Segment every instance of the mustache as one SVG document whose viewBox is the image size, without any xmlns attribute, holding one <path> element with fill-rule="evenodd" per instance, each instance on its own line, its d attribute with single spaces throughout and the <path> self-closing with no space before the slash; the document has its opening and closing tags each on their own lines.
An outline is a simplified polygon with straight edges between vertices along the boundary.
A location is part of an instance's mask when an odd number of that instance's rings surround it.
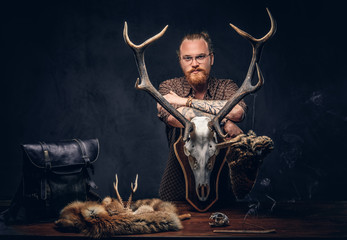
<svg viewBox="0 0 347 240">
<path fill-rule="evenodd" d="M 188 71 L 188 73 L 191 73 L 195 71 L 200 71 L 204 72 L 205 70 L 203 68 L 197 67 L 199 68 L 194 68 Z"/>
</svg>

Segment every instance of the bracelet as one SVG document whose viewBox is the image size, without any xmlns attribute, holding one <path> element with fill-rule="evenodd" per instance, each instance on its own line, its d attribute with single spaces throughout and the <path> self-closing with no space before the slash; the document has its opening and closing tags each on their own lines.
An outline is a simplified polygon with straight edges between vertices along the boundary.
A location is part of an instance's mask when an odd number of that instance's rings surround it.
<svg viewBox="0 0 347 240">
<path fill-rule="evenodd" d="M 191 107 L 193 98 L 192 96 L 189 96 L 187 100 L 186 105 L 187 107 Z"/>
</svg>

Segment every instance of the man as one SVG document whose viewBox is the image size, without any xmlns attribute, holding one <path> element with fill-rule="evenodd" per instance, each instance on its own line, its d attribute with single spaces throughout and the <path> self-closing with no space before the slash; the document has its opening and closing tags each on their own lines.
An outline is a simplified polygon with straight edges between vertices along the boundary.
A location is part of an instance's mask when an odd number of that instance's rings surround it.
<svg viewBox="0 0 347 240">
<path fill-rule="evenodd" d="M 232 80 L 224 79 L 217 79 L 209 75 L 214 61 L 214 57 L 212 43 L 209 35 L 205 32 L 194 34 L 190 34 L 184 37 L 178 50 L 178 54 L 180 65 L 184 74 L 184 77 L 167 80 L 160 84 L 159 91 L 166 99 L 172 105 L 189 120 L 197 116 L 212 116 L 217 114 L 231 96 L 237 91 L 238 87 Z M 168 162 L 161 183 L 159 192 L 161 199 L 172 201 L 185 199 L 185 186 L 183 173 L 175 155 L 173 145 L 179 137 L 180 131 L 183 127 L 181 123 L 158 104 L 158 115 L 160 119 L 166 123 L 166 129 L 170 150 Z M 222 122 L 226 133 L 232 138 L 244 132 L 233 122 L 239 122 L 243 120 L 247 108 L 244 102 L 242 101 L 230 111 Z M 230 185 L 230 179 L 227 168 L 225 166 L 219 179 L 222 184 L 221 195 L 230 196 L 232 192 Z"/>
</svg>

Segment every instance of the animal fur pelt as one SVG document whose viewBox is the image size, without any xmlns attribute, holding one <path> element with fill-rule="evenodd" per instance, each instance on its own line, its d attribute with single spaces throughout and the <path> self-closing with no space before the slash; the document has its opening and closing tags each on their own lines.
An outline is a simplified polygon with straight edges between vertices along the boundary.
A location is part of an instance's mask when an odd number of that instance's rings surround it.
<svg viewBox="0 0 347 240">
<path fill-rule="evenodd" d="M 243 134 L 238 136 L 235 141 L 230 147 L 230 150 L 226 158 L 229 166 L 232 186 L 233 191 L 236 197 L 240 199 L 244 198 L 252 189 L 256 180 L 257 175 L 264 158 L 274 149 L 274 144 L 273 140 L 269 137 L 265 136 L 257 136 L 251 129 L 247 134 Z"/>
<path fill-rule="evenodd" d="M 96 238 L 108 237 L 123 234 L 136 234 L 153 233 L 165 231 L 176 231 L 183 228 L 175 206 L 171 203 L 163 201 L 159 199 L 154 199 L 138 200 L 128 207 L 124 207 L 124 204 L 117 199 L 106 197 L 101 203 L 92 201 L 82 202 L 76 201 L 69 204 L 62 210 L 59 218 L 55 223 L 58 229 L 62 231 L 68 231 L 81 232 L 91 237 Z"/>
</svg>

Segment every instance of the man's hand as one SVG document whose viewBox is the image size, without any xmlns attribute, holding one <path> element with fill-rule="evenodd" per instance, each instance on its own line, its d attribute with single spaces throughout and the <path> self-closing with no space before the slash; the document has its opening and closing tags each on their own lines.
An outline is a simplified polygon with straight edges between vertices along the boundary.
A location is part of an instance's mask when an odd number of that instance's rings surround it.
<svg viewBox="0 0 347 240">
<path fill-rule="evenodd" d="M 178 96 L 175 92 L 171 91 L 169 91 L 171 92 L 163 96 L 170 104 L 174 104 L 182 106 L 185 106 L 187 101 L 187 98 L 185 98 Z"/>
<path fill-rule="evenodd" d="M 227 120 L 224 126 L 224 130 L 228 135 L 227 134 L 227 139 L 230 138 L 236 137 L 238 135 L 243 134 L 243 132 L 236 124 L 229 120 Z"/>
</svg>

